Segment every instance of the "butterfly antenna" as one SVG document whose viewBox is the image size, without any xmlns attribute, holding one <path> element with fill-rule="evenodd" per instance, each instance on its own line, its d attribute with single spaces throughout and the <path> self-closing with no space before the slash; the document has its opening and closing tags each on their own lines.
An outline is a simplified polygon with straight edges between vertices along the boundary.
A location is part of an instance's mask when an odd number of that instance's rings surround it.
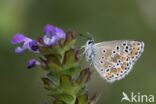
<svg viewBox="0 0 156 104">
<path fill-rule="evenodd" d="M 83 37 L 88 39 L 88 37 L 82 34 L 79 34 L 80 37 Z"/>
<path fill-rule="evenodd" d="M 87 36 L 82 34 L 79 34 L 79 36 L 86 38 L 88 40 L 94 40 L 93 36 L 90 34 L 92 33 L 86 32 L 87 34 Z"/>
<path fill-rule="evenodd" d="M 79 50 L 81 50 L 85 48 L 85 45 L 84 45 L 80 47 Z"/>
<path fill-rule="evenodd" d="M 87 32 L 88 38 L 89 40 L 93 40 L 94 42 L 94 39 L 91 33 L 89 32 Z"/>
</svg>

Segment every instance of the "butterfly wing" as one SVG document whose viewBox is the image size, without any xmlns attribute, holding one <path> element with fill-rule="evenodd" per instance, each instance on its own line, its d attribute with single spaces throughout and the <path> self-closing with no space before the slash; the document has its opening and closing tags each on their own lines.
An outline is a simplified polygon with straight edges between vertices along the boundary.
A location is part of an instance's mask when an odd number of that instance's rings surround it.
<svg viewBox="0 0 156 104">
<path fill-rule="evenodd" d="M 118 40 L 116 41 L 111 41 L 98 43 L 94 45 L 95 50 L 96 48 L 97 53 L 94 58 L 93 61 L 94 66 L 101 76 L 103 78 L 107 80 L 105 81 L 112 82 L 116 80 L 119 80 L 125 77 L 131 70 L 133 66 L 138 59 L 141 55 L 144 49 L 144 43 L 142 41 L 130 40 Z"/>
</svg>

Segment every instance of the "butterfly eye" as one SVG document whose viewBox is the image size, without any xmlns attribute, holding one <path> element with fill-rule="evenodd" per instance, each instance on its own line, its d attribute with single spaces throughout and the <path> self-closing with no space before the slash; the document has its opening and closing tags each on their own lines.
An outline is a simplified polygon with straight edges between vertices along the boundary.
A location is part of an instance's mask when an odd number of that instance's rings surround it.
<svg viewBox="0 0 156 104">
<path fill-rule="evenodd" d="M 89 42 L 88 40 L 88 45 L 94 42 L 91 40 Z"/>
</svg>

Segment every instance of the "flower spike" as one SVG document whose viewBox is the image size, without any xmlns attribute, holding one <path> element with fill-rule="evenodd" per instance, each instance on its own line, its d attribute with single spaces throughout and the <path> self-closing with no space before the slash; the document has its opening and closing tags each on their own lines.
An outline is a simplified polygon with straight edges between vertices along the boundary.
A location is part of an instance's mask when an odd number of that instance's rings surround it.
<svg viewBox="0 0 156 104">
<path fill-rule="evenodd" d="M 14 38 L 13 38 L 11 42 L 12 44 L 16 44 L 23 43 L 22 47 L 18 46 L 15 50 L 16 53 L 21 53 L 25 50 L 27 49 L 32 52 L 37 53 L 41 53 L 37 56 L 39 60 L 34 59 L 30 59 L 27 64 L 27 68 L 29 69 L 37 66 L 38 67 L 46 71 L 46 76 L 41 78 L 43 82 L 43 86 L 47 91 L 48 89 L 48 94 L 46 94 L 50 97 L 51 101 L 44 104 L 92 104 L 96 104 L 97 100 L 97 96 L 95 95 L 91 98 L 88 93 L 87 82 L 90 80 L 91 72 L 90 68 L 86 68 L 82 69 L 81 61 L 83 56 L 79 50 L 74 47 L 75 42 L 76 43 L 77 39 L 76 35 L 70 30 L 65 33 L 61 28 L 55 27 L 51 25 L 46 25 L 44 29 L 44 36 L 37 39 L 38 40 L 33 40 L 27 37 L 26 37 L 22 34 L 16 34 Z"/>
</svg>

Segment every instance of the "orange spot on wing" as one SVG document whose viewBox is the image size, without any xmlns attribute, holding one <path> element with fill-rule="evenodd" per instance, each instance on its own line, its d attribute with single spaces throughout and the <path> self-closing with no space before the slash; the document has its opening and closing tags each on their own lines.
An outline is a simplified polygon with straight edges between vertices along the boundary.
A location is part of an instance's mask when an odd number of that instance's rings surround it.
<svg viewBox="0 0 156 104">
<path fill-rule="evenodd" d="M 121 56 L 123 56 L 124 58 L 125 55 L 122 51 Z"/>
<path fill-rule="evenodd" d="M 114 74 L 117 74 L 118 73 L 117 70 L 114 70 Z"/>
<path fill-rule="evenodd" d="M 120 70 L 122 69 L 118 68 L 118 72 L 122 71 Z"/>
<path fill-rule="evenodd" d="M 125 66 L 122 66 L 122 70 L 125 70 Z"/>
<path fill-rule="evenodd" d="M 123 62 L 126 58 L 127 57 L 122 57 Z"/>
<path fill-rule="evenodd" d="M 133 50 L 131 54 L 134 55 L 135 53 Z"/>
<path fill-rule="evenodd" d="M 134 47 L 134 51 L 137 51 L 137 47 Z"/>
<path fill-rule="evenodd" d="M 132 44 L 136 46 L 137 44 L 137 42 L 135 42 Z"/>
<path fill-rule="evenodd" d="M 127 62 L 122 63 L 126 66 L 127 64 Z"/>
<path fill-rule="evenodd" d="M 107 73 L 106 79 L 108 79 L 111 75 L 113 73 L 109 73 L 108 75 Z"/>
<path fill-rule="evenodd" d="M 131 58 L 134 56 L 131 54 L 128 56 Z"/>
</svg>

